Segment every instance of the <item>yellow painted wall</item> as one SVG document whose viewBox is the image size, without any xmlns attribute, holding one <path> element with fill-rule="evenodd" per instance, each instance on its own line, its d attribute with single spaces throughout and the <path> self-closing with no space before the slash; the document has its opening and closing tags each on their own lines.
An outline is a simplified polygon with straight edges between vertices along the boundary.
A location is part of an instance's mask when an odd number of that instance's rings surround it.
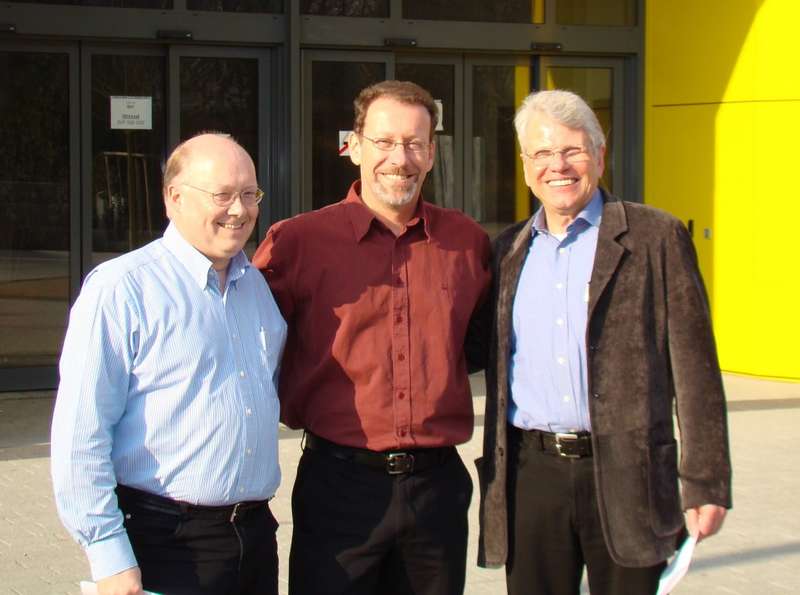
<svg viewBox="0 0 800 595">
<path fill-rule="evenodd" d="M 795 196 L 795 179 L 800 180 L 800 160 L 794 160 L 800 140 L 800 87 L 796 23 L 800 21 L 800 3 L 795 0 L 647 0 L 645 31 L 645 202 L 668 210 L 684 220 L 694 219 L 695 243 L 710 297 L 722 369 L 748 374 L 800 380 L 800 359 L 795 343 L 800 331 L 798 259 L 800 255 L 800 196 Z M 710 230 L 710 239 L 703 238 L 703 229 Z"/>
</svg>

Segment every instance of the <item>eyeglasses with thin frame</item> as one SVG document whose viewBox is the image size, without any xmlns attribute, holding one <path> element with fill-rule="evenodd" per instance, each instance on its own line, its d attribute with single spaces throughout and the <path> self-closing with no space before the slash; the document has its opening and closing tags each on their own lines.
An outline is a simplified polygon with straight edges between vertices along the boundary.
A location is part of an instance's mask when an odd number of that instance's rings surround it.
<svg viewBox="0 0 800 595">
<path fill-rule="evenodd" d="M 192 185 L 187 183 L 182 184 L 211 196 L 211 198 L 215 205 L 222 207 L 227 207 L 234 203 L 237 194 L 245 206 L 255 206 L 259 204 L 263 198 L 264 192 L 259 188 L 243 190 L 235 192 L 212 192 Z"/>
<path fill-rule="evenodd" d="M 529 154 L 523 151 L 520 156 L 528 159 L 537 167 L 546 167 L 550 165 L 557 154 L 561 156 L 565 162 L 571 165 L 592 160 L 588 149 L 579 146 L 577 147 L 568 147 L 561 149 L 545 149 L 539 150 L 532 154 Z"/>
<path fill-rule="evenodd" d="M 389 152 L 393 151 L 397 145 L 402 146 L 404 150 L 408 150 L 416 154 L 424 154 L 429 150 L 431 143 L 419 140 L 404 141 L 396 142 L 390 139 L 382 138 L 374 139 L 360 133 L 359 136 L 369 141 L 380 151 Z"/>
</svg>

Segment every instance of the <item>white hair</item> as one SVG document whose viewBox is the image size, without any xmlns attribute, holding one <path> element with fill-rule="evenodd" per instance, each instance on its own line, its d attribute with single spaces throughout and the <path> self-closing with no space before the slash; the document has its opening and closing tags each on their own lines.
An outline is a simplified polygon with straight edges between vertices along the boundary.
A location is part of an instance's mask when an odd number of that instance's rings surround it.
<svg viewBox="0 0 800 595">
<path fill-rule="evenodd" d="M 590 152 L 596 156 L 600 150 L 606 143 L 605 135 L 594 112 L 580 96 L 570 91 L 562 90 L 547 90 L 530 93 L 523 101 L 515 115 L 514 124 L 521 147 L 530 117 L 535 113 L 543 114 L 568 128 L 582 130 L 588 138 Z"/>
</svg>

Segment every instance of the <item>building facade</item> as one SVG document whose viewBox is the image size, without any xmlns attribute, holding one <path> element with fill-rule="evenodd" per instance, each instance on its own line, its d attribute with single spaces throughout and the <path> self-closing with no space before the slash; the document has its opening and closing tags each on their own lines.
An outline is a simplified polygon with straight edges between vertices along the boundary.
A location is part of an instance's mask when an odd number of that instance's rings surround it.
<svg viewBox="0 0 800 595">
<path fill-rule="evenodd" d="M 725 102 L 722 73 L 702 74 L 726 34 L 722 29 L 710 36 L 699 29 L 697 17 L 713 12 L 687 0 L 675 4 L 641 0 L 350 0 L 32 0 L 0 3 L 0 266 L 0 391 L 51 388 L 57 384 L 56 366 L 70 306 L 86 273 L 98 263 L 159 237 L 166 224 L 160 188 L 161 168 L 172 146 L 202 129 L 232 133 L 254 157 L 266 196 L 250 250 L 274 221 L 339 200 L 357 174 L 342 143 L 352 126 L 352 99 L 363 86 L 388 78 L 412 80 L 429 89 L 442 106 L 435 167 L 423 188 L 426 199 L 467 212 L 492 233 L 530 215 L 536 204 L 524 183 L 512 123 L 515 107 L 532 89 L 569 88 L 585 96 L 599 115 L 610 141 L 604 185 L 623 198 L 657 204 L 690 222 L 712 294 L 723 365 L 740 372 L 800 378 L 800 367 L 751 366 L 750 353 L 736 347 L 743 338 L 727 331 L 729 284 L 720 255 L 723 246 L 739 259 L 751 253 L 725 236 L 719 222 L 707 218 L 722 203 L 723 187 L 706 187 L 708 172 L 675 171 L 676 150 L 682 162 L 698 158 L 704 146 L 691 142 L 701 130 L 705 144 L 717 142 L 719 129 L 707 131 L 700 124 L 723 110 L 694 115 L 697 102 Z M 740 14 L 734 34 L 745 37 L 760 2 L 718 2 L 714 14 Z M 704 51 L 702 60 L 688 50 L 697 47 Z"/>
</svg>

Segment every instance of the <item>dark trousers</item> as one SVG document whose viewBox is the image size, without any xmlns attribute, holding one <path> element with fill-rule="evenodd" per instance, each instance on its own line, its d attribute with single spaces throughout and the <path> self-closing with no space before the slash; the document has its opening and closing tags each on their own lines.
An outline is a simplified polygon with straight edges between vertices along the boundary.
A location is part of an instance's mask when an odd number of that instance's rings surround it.
<svg viewBox="0 0 800 595">
<path fill-rule="evenodd" d="M 631 568 L 618 565 L 610 557 L 604 539 L 596 501 L 592 458 L 569 459 L 544 452 L 529 443 L 520 440 L 520 433 L 509 427 L 508 503 L 509 507 L 509 555 L 506 568 L 508 595 L 578 595 L 583 569 L 586 565 L 591 595 L 652 595 L 656 592 L 660 574 L 665 564 L 642 568 Z"/>
<path fill-rule="evenodd" d="M 232 522 L 228 514 L 217 515 L 183 509 L 178 503 L 127 488 L 117 488 L 119 503 L 125 517 L 125 526 L 141 571 L 144 589 L 167 595 L 278 595 L 278 563 L 276 534 L 277 524 L 267 504 L 243 511 Z"/>
<path fill-rule="evenodd" d="M 471 479 L 455 449 L 440 465 L 410 474 L 395 475 L 352 461 L 336 458 L 324 452 L 306 449 L 300 459 L 292 497 L 294 527 L 290 556 L 289 595 L 462 595 L 465 582 L 466 551 L 468 535 L 467 514 L 472 492 Z"/>
</svg>

